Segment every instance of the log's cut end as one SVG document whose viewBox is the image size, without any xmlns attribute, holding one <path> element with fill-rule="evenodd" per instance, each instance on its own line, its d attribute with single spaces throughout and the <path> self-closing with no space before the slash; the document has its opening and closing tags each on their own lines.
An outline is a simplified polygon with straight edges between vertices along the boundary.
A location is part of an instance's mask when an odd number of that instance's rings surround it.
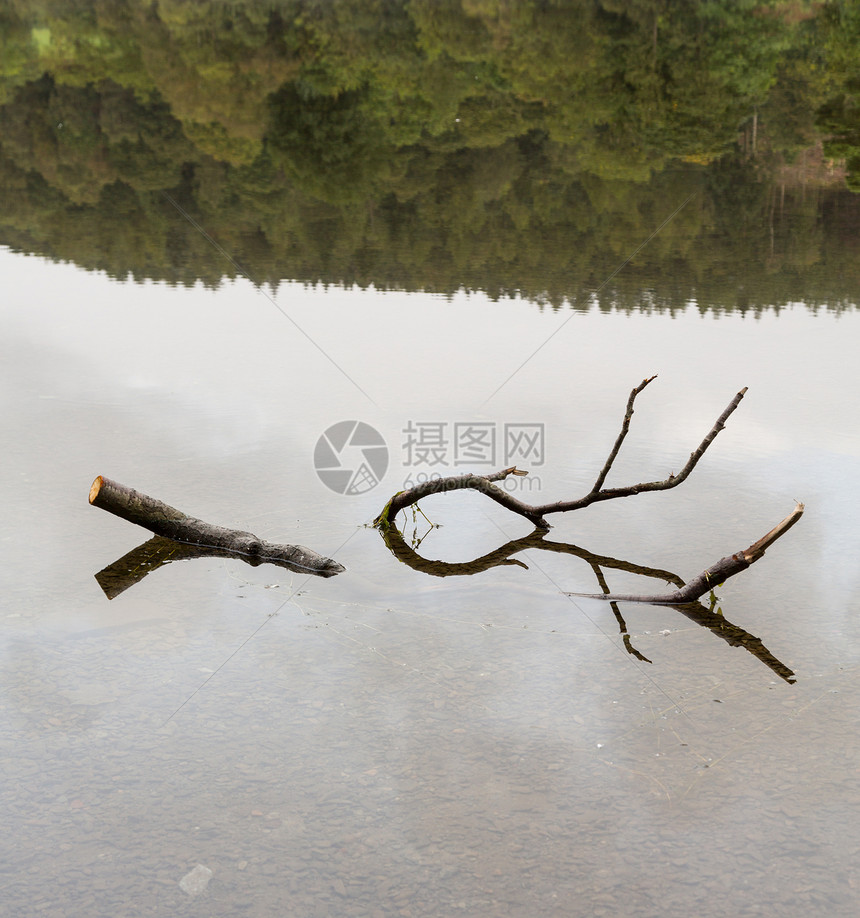
<svg viewBox="0 0 860 918">
<path fill-rule="evenodd" d="M 96 499 L 104 482 L 103 476 L 98 476 L 94 481 L 89 492 L 89 503 L 92 505 Z"/>
</svg>

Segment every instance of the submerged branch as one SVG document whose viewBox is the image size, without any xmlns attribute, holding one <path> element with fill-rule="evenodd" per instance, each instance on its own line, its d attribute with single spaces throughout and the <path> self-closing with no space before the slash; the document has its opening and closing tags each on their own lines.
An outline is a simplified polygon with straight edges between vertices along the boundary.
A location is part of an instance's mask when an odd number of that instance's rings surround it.
<svg viewBox="0 0 860 918">
<path fill-rule="evenodd" d="M 804 504 L 798 503 L 792 512 L 767 534 L 745 549 L 723 558 L 672 592 L 651 595 L 637 594 L 615 594 L 606 592 L 601 594 L 567 593 L 569 595 L 606 600 L 612 602 L 622 601 L 647 603 L 657 605 L 680 605 L 694 601 L 731 577 L 745 570 L 753 563 L 763 556 L 767 547 L 788 531 L 800 518 L 804 511 Z"/>
</svg>

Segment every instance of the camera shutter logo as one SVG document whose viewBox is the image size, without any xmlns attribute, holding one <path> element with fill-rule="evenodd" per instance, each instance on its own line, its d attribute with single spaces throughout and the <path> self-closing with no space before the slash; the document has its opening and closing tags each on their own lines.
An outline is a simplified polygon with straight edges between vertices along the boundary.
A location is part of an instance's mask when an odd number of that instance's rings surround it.
<svg viewBox="0 0 860 918">
<path fill-rule="evenodd" d="M 329 427 L 318 440 L 314 452 L 314 466 L 322 482 L 332 490 L 340 494 L 353 495 L 365 493 L 377 485 L 387 472 L 389 459 L 388 448 L 381 434 L 365 422 L 351 420 L 339 422 Z"/>
</svg>

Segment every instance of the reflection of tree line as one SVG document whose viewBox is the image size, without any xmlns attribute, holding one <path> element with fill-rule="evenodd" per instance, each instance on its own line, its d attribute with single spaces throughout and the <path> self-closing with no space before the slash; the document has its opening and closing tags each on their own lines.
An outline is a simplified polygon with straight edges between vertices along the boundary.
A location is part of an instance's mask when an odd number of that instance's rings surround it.
<svg viewBox="0 0 860 918">
<path fill-rule="evenodd" d="M 852 164 L 860 144 L 851 87 L 860 71 L 860 14 L 837 2 L 799 16 L 796 3 L 673 3 L 670 16 L 665 0 L 582 0 L 548 8 L 536 3 L 385 2 L 371 14 L 364 2 L 243 4 L 168 2 L 152 5 L 95 0 L 53 12 L 50 2 L 31 10 L 3 3 L 4 56 L 0 66 L 0 179 L 4 193 L 0 242 L 115 274 L 214 284 L 235 270 L 190 223 L 180 221 L 161 193 L 167 191 L 258 282 L 291 279 L 452 291 L 464 286 L 551 303 L 588 304 L 606 279 L 689 194 L 693 201 L 595 298 L 613 308 L 679 309 L 692 300 L 713 308 L 751 308 L 800 300 L 840 308 L 857 288 L 857 202 L 843 190 L 817 182 L 827 169 L 785 177 L 784 160 L 817 143 L 816 118 L 827 127 L 832 150 Z"/>
</svg>

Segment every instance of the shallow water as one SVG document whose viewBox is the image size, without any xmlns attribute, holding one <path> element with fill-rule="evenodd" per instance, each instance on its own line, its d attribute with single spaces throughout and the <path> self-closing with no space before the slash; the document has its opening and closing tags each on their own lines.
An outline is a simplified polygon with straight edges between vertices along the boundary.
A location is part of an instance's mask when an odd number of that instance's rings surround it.
<svg viewBox="0 0 860 918">
<path fill-rule="evenodd" d="M 18 4 L 4 14 L 0 101 L 0 363 L 4 448 L 0 453 L 0 763 L 0 916 L 398 918 L 578 916 L 854 916 L 858 897 L 860 672 L 857 375 L 858 200 L 855 97 L 860 23 L 849 4 L 771 4 L 771 15 L 729 4 L 686 4 L 666 17 L 646 4 L 338 3 L 100 3 L 56 12 L 51 4 Z M 630 390 L 651 375 L 607 486 L 663 479 L 678 472 L 739 389 L 745 397 L 684 484 L 552 517 L 547 535 L 473 491 L 438 494 L 398 517 L 402 542 L 370 526 L 392 494 L 430 476 L 527 468 L 504 485 L 531 504 L 578 497 L 593 485 L 618 434 Z M 146 532 L 87 504 L 95 476 L 104 475 L 206 520 L 332 555 L 347 569 L 329 580 L 233 558 L 152 556 Z M 800 501 L 805 516 L 759 560 L 692 611 L 569 594 L 661 591 L 758 540 Z M 344 430 L 362 433 L 363 446 L 343 445 Z"/>
<path fill-rule="evenodd" d="M 817 315 L 803 306 L 761 315 L 547 313 L 520 301 L 283 285 L 270 300 L 241 279 L 215 291 L 123 282 L 6 251 L 0 257 L 9 292 L 1 312 L 4 429 L 2 615 L 0 662 L 3 763 L 0 901 L 16 915 L 666 915 L 853 914 L 857 897 L 859 675 L 857 476 L 860 439 L 854 417 L 858 312 Z M 398 562 L 369 523 L 411 475 L 458 471 L 450 442 L 439 467 L 406 465 L 409 424 L 488 424 L 502 441 L 505 424 L 544 425 L 544 464 L 533 466 L 522 498 L 536 502 L 578 496 L 593 482 L 617 434 L 630 388 L 654 373 L 608 484 L 648 480 L 676 472 L 741 386 L 749 391 L 692 476 L 677 490 L 601 504 L 553 521 L 549 540 L 688 577 L 760 537 L 803 500 L 806 515 L 759 563 L 718 590 L 722 614 L 796 674 L 791 685 L 753 654 L 670 609 L 621 603 L 631 655 L 609 604 L 563 594 L 600 591 L 590 566 L 569 553 L 531 548 L 475 576 L 434 577 Z M 205 519 L 334 555 L 348 571 L 328 580 L 216 558 L 166 564 L 109 602 L 93 576 L 149 536 L 87 504 L 88 486 L 101 473 Z M 427 520 L 400 519 L 425 558 L 467 562 L 529 532 L 528 524 L 475 494 L 459 492 L 422 501 Z M 364 420 L 384 436 L 391 456 L 383 482 L 353 497 L 326 489 L 313 468 L 314 444 L 327 427 L 345 419 Z M 661 589 L 659 582 L 607 569 L 612 590 Z M 178 884 L 198 863 L 213 872 L 205 891 L 193 896 Z"/>
</svg>

